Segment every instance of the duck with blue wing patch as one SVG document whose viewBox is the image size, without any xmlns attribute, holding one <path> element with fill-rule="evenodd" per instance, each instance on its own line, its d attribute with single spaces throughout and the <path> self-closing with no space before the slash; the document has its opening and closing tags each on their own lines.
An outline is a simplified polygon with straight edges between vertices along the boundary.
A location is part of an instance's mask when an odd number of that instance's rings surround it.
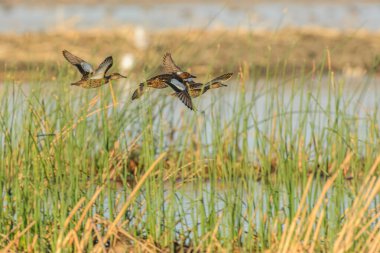
<svg viewBox="0 0 380 253">
<path fill-rule="evenodd" d="M 139 86 L 134 92 L 132 96 L 132 101 L 142 96 L 147 87 L 151 88 L 160 89 L 170 87 L 174 90 L 176 95 L 189 109 L 194 110 L 190 95 L 189 95 L 187 86 L 184 83 L 188 80 L 192 80 L 195 76 L 183 71 L 176 65 L 172 59 L 170 54 L 166 53 L 163 58 L 163 66 L 166 73 L 152 77 L 144 82 L 139 84 Z"/>
<path fill-rule="evenodd" d="M 109 75 L 106 75 L 108 71 L 113 65 L 113 60 L 112 56 L 107 57 L 99 66 L 95 71 L 92 66 L 92 65 L 80 58 L 72 54 L 66 50 L 63 50 L 63 54 L 66 60 L 76 67 L 82 75 L 82 78 L 77 82 L 70 84 L 72 85 L 79 86 L 83 88 L 96 88 L 106 84 L 111 80 L 116 80 L 122 78 L 128 78 L 118 73 L 113 73 Z"/>
</svg>

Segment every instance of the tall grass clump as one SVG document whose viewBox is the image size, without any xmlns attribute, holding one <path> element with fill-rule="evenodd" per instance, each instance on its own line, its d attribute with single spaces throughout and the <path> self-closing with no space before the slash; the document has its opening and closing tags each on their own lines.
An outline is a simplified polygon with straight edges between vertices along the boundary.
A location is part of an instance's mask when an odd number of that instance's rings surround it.
<svg viewBox="0 0 380 253">
<path fill-rule="evenodd" d="M 151 252 L 170 251 L 217 252 L 222 251 L 263 252 L 327 251 L 336 252 L 379 252 L 379 210 L 380 206 L 378 105 L 374 78 L 354 79 L 321 71 L 288 73 L 289 66 L 284 63 L 268 69 L 264 78 L 257 78 L 257 68 L 243 64 L 228 88 L 210 91 L 195 101 L 197 112 L 192 112 L 164 91 L 149 92 L 133 103 L 129 100 L 134 83 L 113 83 L 114 99 L 109 85 L 91 91 L 68 86 L 74 77 L 64 68 L 58 72 L 56 81 L 41 82 L 37 74 L 28 84 L 16 84 L 7 79 L 1 86 L 0 131 L 0 183 L 2 196 L 0 214 L 0 246 L 7 252 L 31 251 L 58 252 L 112 251 L 117 252 L 134 251 Z"/>
</svg>

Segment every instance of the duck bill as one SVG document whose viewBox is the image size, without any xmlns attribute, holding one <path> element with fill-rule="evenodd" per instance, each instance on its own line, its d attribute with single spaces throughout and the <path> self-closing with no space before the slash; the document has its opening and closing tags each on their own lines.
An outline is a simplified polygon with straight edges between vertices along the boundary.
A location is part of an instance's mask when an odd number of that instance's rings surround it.
<svg viewBox="0 0 380 253">
<path fill-rule="evenodd" d="M 190 78 L 198 78 L 196 76 L 192 75 L 190 75 Z"/>
</svg>

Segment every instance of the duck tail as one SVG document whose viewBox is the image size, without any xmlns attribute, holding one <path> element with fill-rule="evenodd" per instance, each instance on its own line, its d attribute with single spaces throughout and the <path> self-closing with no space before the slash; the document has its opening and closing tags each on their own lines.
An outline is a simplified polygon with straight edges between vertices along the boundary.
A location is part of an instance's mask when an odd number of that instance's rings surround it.
<svg viewBox="0 0 380 253">
<path fill-rule="evenodd" d="M 134 92 L 132 96 L 132 100 L 133 100 L 137 99 L 141 97 L 145 89 L 145 85 L 143 83 L 139 85 L 139 86 Z"/>
</svg>

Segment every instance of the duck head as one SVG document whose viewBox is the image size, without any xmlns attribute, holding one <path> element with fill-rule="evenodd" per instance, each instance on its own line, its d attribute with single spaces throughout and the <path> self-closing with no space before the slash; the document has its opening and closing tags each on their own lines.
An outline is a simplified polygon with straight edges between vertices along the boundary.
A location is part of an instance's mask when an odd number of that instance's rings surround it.
<svg viewBox="0 0 380 253">
<path fill-rule="evenodd" d="M 182 80 L 187 81 L 192 81 L 193 78 L 196 78 L 196 76 L 190 74 L 190 73 L 182 71 L 178 71 L 177 73 L 176 71 L 176 75 L 180 77 Z"/>
</svg>

